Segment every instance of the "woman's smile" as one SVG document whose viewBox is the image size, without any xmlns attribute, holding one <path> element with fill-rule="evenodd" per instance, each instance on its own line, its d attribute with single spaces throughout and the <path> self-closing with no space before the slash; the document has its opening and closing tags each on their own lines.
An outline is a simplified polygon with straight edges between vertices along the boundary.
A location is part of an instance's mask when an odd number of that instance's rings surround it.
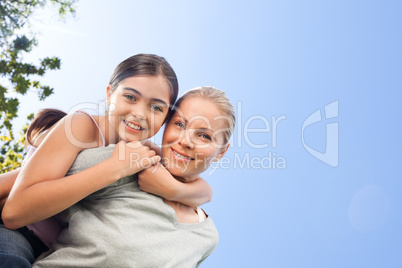
<svg viewBox="0 0 402 268">
<path fill-rule="evenodd" d="M 181 161 L 190 162 L 188 161 L 194 160 L 196 159 L 192 158 L 188 155 L 172 148 L 171 147 L 172 154 L 176 160 Z"/>
<path fill-rule="evenodd" d="M 207 169 L 214 160 L 220 158 L 226 150 L 217 145 L 224 144 L 224 136 L 222 130 L 225 126 L 225 122 L 216 119 L 221 117 L 222 113 L 216 105 L 210 101 L 197 97 L 192 97 L 184 100 L 179 106 L 178 109 L 167 124 L 164 132 L 162 145 L 162 152 L 164 164 L 172 175 L 189 178 L 194 178 Z"/>
</svg>

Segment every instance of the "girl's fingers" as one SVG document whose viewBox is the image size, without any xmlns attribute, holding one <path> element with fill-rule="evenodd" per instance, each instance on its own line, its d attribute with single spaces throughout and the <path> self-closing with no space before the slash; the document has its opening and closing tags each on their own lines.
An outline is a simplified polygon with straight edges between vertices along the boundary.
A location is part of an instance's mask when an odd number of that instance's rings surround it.
<svg viewBox="0 0 402 268">
<path fill-rule="evenodd" d="M 151 142 L 148 140 L 141 140 L 140 143 L 144 146 L 150 147 L 151 146 Z"/>
<path fill-rule="evenodd" d="M 159 161 L 160 163 L 161 157 L 159 155 L 155 155 L 155 156 L 150 157 L 150 166 L 151 166 L 158 163 Z"/>
<path fill-rule="evenodd" d="M 156 152 L 153 150 L 149 150 L 148 155 L 151 157 L 156 155 Z"/>
</svg>

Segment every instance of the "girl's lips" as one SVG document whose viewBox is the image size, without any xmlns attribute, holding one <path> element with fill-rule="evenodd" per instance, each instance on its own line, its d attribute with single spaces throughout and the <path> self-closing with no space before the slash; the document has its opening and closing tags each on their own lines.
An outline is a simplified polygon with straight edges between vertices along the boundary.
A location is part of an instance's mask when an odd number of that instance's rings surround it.
<svg viewBox="0 0 402 268">
<path fill-rule="evenodd" d="M 172 148 L 170 148 L 172 152 L 172 154 L 174 157 L 176 159 L 180 161 L 189 161 L 194 160 L 196 159 L 192 158 L 186 154 L 183 153 L 176 150 Z"/>
<path fill-rule="evenodd" d="M 131 131 L 138 132 L 145 130 L 146 129 L 141 126 L 141 125 L 127 121 L 123 119 L 123 123 L 125 124 L 127 129 Z"/>
</svg>

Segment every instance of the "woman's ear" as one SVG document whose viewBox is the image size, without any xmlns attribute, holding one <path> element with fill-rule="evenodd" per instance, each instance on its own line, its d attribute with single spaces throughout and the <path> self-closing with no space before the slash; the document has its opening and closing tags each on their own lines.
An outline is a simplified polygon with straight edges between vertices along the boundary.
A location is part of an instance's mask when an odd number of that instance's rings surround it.
<svg viewBox="0 0 402 268">
<path fill-rule="evenodd" d="M 230 145 L 230 141 L 229 143 L 228 141 L 226 147 L 222 148 L 220 153 L 215 157 L 214 161 L 216 162 L 224 156 L 224 155 L 227 151 Z"/>
</svg>

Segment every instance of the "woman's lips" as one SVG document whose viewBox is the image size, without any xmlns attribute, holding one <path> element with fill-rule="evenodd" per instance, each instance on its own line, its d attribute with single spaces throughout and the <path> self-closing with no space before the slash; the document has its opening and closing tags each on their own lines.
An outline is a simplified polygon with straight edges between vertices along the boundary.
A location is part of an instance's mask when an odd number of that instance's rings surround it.
<svg viewBox="0 0 402 268">
<path fill-rule="evenodd" d="M 171 148 L 172 154 L 174 158 L 180 161 L 184 161 L 188 162 L 189 161 L 194 160 L 196 159 L 192 158 L 186 154 L 183 153 L 178 151 L 179 150 L 172 149 L 174 148 Z"/>
</svg>

